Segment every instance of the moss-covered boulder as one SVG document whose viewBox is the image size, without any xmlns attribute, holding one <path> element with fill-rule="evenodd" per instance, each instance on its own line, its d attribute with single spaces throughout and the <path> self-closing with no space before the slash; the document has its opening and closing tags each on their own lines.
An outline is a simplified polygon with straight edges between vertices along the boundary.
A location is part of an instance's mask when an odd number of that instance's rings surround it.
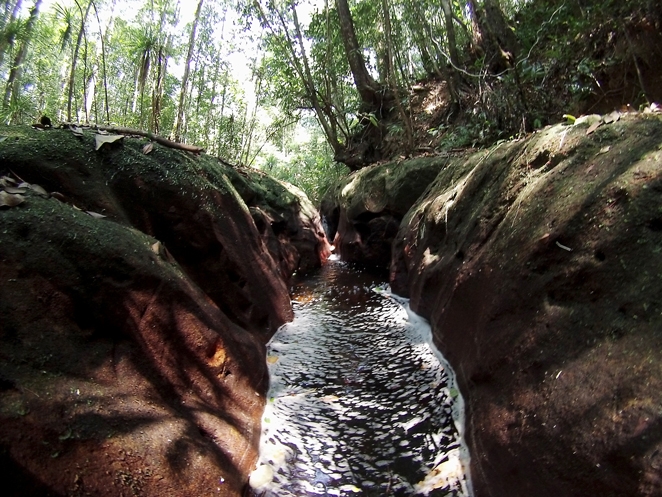
<svg viewBox="0 0 662 497">
<path fill-rule="evenodd" d="M 344 260 L 383 267 L 387 266 L 391 258 L 391 246 L 401 221 L 409 209 L 448 162 L 448 158 L 433 157 L 387 163 L 362 169 L 342 180 L 327 192 L 321 203 L 321 212 L 327 224 L 329 238 L 333 239 L 336 250 Z"/>
<path fill-rule="evenodd" d="M 0 207 L 0 470 L 6 495 L 242 495 L 256 455 L 267 382 L 263 345 L 273 330 L 292 317 L 287 281 L 293 271 L 320 263 L 327 250 L 321 227 L 307 201 L 285 185 L 238 171 L 208 156 L 194 156 L 155 145 L 152 153 L 143 154 L 144 141 L 127 138 L 96 151 L 90 131 L 81 138 L 66 130 L 35 131 L 29 128 L 1 128 L 6 139 L 0 143 L 0 188 L 13 206 Z M 255 221 L 257 211 L 264 212 L 264 224 Z M 286 224 L 286 231 L 274 225 L 276 220 Z"/>
<path fill-rule="evenodd" d="M 662 124 L 659 113 L 585 117 L 572 126 L 556 125 L 522 139 L 447 160 L 436 178 L 405 215 L 392 245 L 391 284 L 396 292 L 410 297 L 412 307 L 431 321 L 437 344 L 455 368 L 467 405 L 467 439 L 471 452 L 472 475 L 476 496 L 652 496 L 662 494 L 662 258 Z M 353 227 L 336 237 L 354 239 L 354 227 L 368 211 L 373 218 L 391 213 L 386 200 L 394 195 L 388 191 L 373 199 L 367 192 L 382 192 L 387 182 L 376 175 L 376 183 L 352 187 L 350 182 L 338 187 L 340 201 L 326 207 L 326 212 L 354 213 L 338 224 Z M 342 198 L 353 190 L 359 193 L 352 199 Z"/>
</svg>

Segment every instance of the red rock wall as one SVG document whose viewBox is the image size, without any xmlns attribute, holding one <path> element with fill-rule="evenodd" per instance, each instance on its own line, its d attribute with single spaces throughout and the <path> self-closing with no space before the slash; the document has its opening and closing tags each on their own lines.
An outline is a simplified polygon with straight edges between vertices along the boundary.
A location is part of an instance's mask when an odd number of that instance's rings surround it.
<svg viewBox="0 0 662 497">
<path fill-rule="evenodd" d="M 5 495 L 136 495 L 171 496 L 194 495 L 242 495 L 257 454 L 261 415 L 268 381 L 263 344 L 277 327 L 292 317 L 287 281 L 301 261 L 318 265 L 327 245 L 317 218 L 297 214 L 297 198 L 290 198 L 292 208 L 279 213 L 290 225 L 289 232 L 275 238 L 271 226 L 257 228 L 249 207 L 228 179 L 234 172 L 205 157 L 194 157 L 158 147 L 146 157 L 137 141 L 128 140 L 118 147 L 94 152 L 89 135 L 80 140 L 66 131 L 39 132 L 9 128 L 16 136 L 0 145 L 0 173 L 38 184 L 58 197 L 43 198 L 28 189 L 23 205 L 0 210 L 0 467 Z M 103 214 L 104 218 L 90 216 L 85 211 Z"/>
</svg>

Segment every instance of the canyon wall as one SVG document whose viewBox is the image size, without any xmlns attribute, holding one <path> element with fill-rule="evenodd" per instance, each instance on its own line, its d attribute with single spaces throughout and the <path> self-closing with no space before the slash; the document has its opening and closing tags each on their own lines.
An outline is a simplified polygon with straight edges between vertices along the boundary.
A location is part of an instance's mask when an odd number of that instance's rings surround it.
<svg viewBox="0 0 662 497">
<path fill-rule="evenodd" d="M 261 417 L 268 380 L 263 346 L 276 328 L 292 318 L 288 287 L 291 273 L 320 265 L 330 252 L 317 213 L 301 192 L 258 173 L 235 168 L 204 155 L 196 156 L 157 145 L 146 155 L 143 141 L 126 138 L 95 151 L 95 139 L 89 130 L 82 138 L 67 130 L 36 130 L 14 127 L 0 130 L 6 138 L 0 145 L 0 188 L 4 206 L 0 211 L 0 464 L 6 495 L 144 495 L 149 496 L 214 495 L 242 495 L 257 455 Z"/>
<path fill-rule="evenodd" d="M 554 125 L 523 139 L 456 156 L 440 156 L 380 165 L 357 172 L 328 195 L 322 207 L 343 257 L 368 264 L 383 263 L 384 253 L 375 258 L 375 246 L 385 247 L 390 256 L 390 280 L 394 292 L 410 297 L 413 309 L 431 321 L 437 344 L 455 369 L 467 406 L 467 437 L 472 459 L 471 469 L 476 496 L 649 496 L 662 494 L 662 258 L 662 125 L 658 114 L 588 117 L 571 126 Z M 398 194 L 405 181 L 388 181 L 394 175 L 420 181 L 407 197 Z"/>
</svg>

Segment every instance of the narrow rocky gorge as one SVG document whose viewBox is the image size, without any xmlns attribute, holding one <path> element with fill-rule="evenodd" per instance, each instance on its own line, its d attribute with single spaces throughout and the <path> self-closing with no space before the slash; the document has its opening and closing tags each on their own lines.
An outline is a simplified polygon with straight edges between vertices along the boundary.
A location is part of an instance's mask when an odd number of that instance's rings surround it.
<svg viewBox="0 0 662 497">
<path fill-rule="evenodd" d="M 147 155 L 142 141 L 128 137 L 95 151 L 91 131 L 79 137 L 69 131 L 3 127 L 0 148 L 1 190 L 16 205 L 0 209 L 0 464 L 8 495 L 163 495 L 244 495 L 258 456 L 260 425 L 268 384 L 265 344 L 277 329 L 292 318 L 290 275 L 322 265 L 330 253 L 319 214 L 300 191 L 262 174 L 156 145 Z M 389 270 L 393 291 L 409 299 L 412 309 L 430 321 L 436 343 L 455 371 L 466 405 L 466 440 L 471 456 L 471 475 L 475 496 L 653 496 L 662 493 L 662 368 L 662 267 L 659 256 L 662 244 L 662 124 L 657 113 L 590 116 L 482 150 L 384 163 L 358 171 L 335 186 L 322 201 L 322 216 L 342 259 Z"/>
<path fill-rule="evenodd" d="M 662 125 L 658 114 L 632 114 L 584 117 L 571 126 L 562 124 L 545 128 L 531 136 L 458 156 L 432 157 L 381 164 L 352 174 L 327 195 L 321 208 L 339 253 L 347 260 L 389 267 L 393 291 L 411 298 L 412 309 L 430 320 L 436 342 L 457 373 L 459 385 L 467 404 L 467 442 L 471 453 L 472 477 L 476 496 L 652 496 L 661 494 L 662 436 L 662 334 L 662 268 L 661 259 Z"/>
<path fill-rule="evenodd" d="M 207 156 L 196 156 L 157 146 L 148 155 L 143 152 L 144 142 L 128 138 L 95 151 L 91 131 L 80 137 L 67 130 L 36 131 L 26 126 L 2 129 L 5 139 L 0 145 L 0 171 L 5 195 L 24 202 L 0 211 L 0 463 L 6 495 L 141 495 L 166 496 L 199 495 L 242 495 L 256 460 L 264 398 L 268 384 L 264 344 L 279 326 L 292 318 L 287 282 L 293 271 L 319 266 L 329 253 L 316 210 L 299 191 L 255 172 L 236 169 Z"/>
</svg>

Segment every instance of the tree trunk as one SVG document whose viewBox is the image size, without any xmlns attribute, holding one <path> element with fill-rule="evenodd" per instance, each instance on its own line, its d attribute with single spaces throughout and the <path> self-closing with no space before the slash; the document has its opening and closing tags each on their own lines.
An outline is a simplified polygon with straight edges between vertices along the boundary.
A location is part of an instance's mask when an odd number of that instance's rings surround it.
<svg viewBox="0 0 662 497">
<path fill-rule="evenodd" d="M 492 72 L 501 72 L 513 67 L 517 51 L 516 39 L 506 21 L 503 13 L 497 0 L 483 0 L 481 5 L 477 0 L 468 0 L 474 19 L 474 38 L 478 47 L 482 50 L 485 56 L 486 64 Z"/>
<path fill-rule="evenodd" d="M 39 10 L 42 0 L 36 0 L 35 4 L 31 10 L 25 29 L 24 36 L 11 68 L 7 82 L 6 87 L 3 104 L 4 108 L 7 108 L 12 100 L 17 100 L 19 95 L 20 81 L 21 80 L 23 64 L 26 57 L 33 29 L 39 14 Z"/>
<path fill-rule="evenodd" d="M 293 16 L 295 28 L 295 34 L 302 55 L 303 69 L 303 74 L 300 75 L 306 88 L 314 108 L 318 121 L 323 129 L 329 143 L 333 149 L 334 153 L 340 151 L 341 147 L 337 137 L 336 126 L 332 124 L 335 121 L 330 108 L 326 114 L 319 100 L 310 69 L 308 60 L 295 6 L 292 2 L 290 5 Z M 296 55 L 293 50 L 292 46 L 293 55 L 293 59 L 296 60 Z"/>
<path fill-rule="evenodd" d="M 384 23 L 384 34 L 386 50 L 386 54 L 388 62 L 388 68 L 390 68 L 390 72 L 388 76 L 387 84 L 393 94 L 397 109 L 404 126 L 406 142 L 405 146 L 407 150 L 404 151 L 409 153 L 413 147 L 413 130 L 411 120 L 403 106 L 398 94 L 398 88 L 394 69 L 393 71 L 394 59 L 392 33 L 389 8 L 387 0 L 382 0 L 382 7 Z"/>
<path fill-rule="evenodd" d="M 17 17 L 22 5 L 22 0 L 17 0 L 13 8 L 11 15 L 7 21 L 6 17 L 8 13 L 10 2 L 6 2 L 6 9 L 5 14 L 2 19 L 6 21 L 2 25 L 2 29 L 5 29 L 16 20 Z M 4 61 L 4 56 L 7 49 L 11 42 L 12 41 L 8 38 L 4 36 L 0 40 L 0 67 Z"/>
<path fill-rule="evenodd" d="M 336 8 L 338 12 L 341 36 L 346 54 L 356 87 L 364 107 L 364 111 L 382 114 L 381 109 L 384 98 L 380 86 L 372 77 L 369 73 L 362 55 L 362 51 L 359 45 L 347 0 L 335 0 Z"/>
<path fill-rule="evenodd" d="M 195 45 L 197 26 L 199 21 L 203 0 L 199 0 L 190 34 L 188 52 L 183 76 L 179 102 L 178 112 L 174 130 L 174 139 L 177 143 L 181 138 L 181 133 L 183 126 L 184 114 L 188 80 L 190 71 L 190 67 L 193 56 Z"/>
<path fill-rule="evenodd" d="M 93 3 L 89 2 L 84 13 L 80 5 L 76 0 L 76 4 L 80 10 L 81 18 L 81 25 L 77 37 L 76 44 L 74 48 L 71 65 L 68 83 L 67 119 L 68 122 L 72 122 L 72 102 L 75 89 L 75 73 L 77 65 L 77 61 L 80 48 L 84 34 L 86 21 L 92 4 Z"/>
<path fill-rule="evenodd" d="M 166 32 L 165 26 L 167 10 L 169 2 L 165 2 L 162 7 L 159 25 L 159 29 L 158 48 L 156 56 L 156 72 L 154 85 L 152 91 L 152 106 L 149 127 L 155 134 L 159 134 L 160 130 L 160 120 L 161 110 L 167 72 L 168 60 L 168 54 L 170 50 L 172 35 L 160 36 Z"/>
</svg>

